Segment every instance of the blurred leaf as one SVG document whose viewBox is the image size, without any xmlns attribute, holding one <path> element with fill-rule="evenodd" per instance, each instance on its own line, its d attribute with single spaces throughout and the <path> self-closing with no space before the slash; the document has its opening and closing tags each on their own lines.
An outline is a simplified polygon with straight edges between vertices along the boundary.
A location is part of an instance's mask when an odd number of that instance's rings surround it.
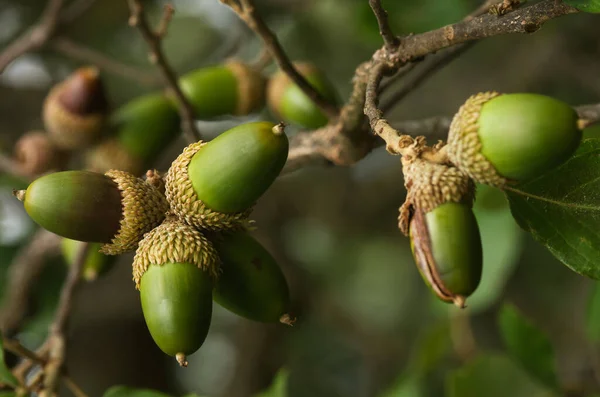
<svg viewBox="0 0 600 397">
<path fill-rule="evenodd" d="M 15 377 L 10 370 L 6 365 L 4 358 L 3 340 L 0 336 L 0 382 L 16 388 L 19 384 L 18 380 Z"/>
<path fill-rule="evenodd" d="M 255 397 L 287 397 L 287 384 L 289 373 L 286 369 L 281 369 L 276 375 L 271 385 L 265 390 L 260 393 L 256 394 Z"/>
<path fill-rule="evenodd" d="M 550 390 L 533 380 L 519 367 L 506 356 L 489 353 L 478 357 L 463 367 L 450 373 L 446 380 L 446 397 L 521 397 L 559 397 Z"/>
<path fill-rule="evenodd" d="M 17 397 L 17 396 L 16 392 L 12 391 L 2 391 L 4 392 L 0 392 L 0 397 Z"/>
<path fill-rule="evenodd" d="M 564 0 L 564 2 L 584 12 L 595 13 L 600 13 L 600 0 Z"/>
<path fill-rule="evenodd" d="M 499 314 L 499 323 L 501 335 L 510 355 L 523 366 L 528 373 L 547 385 L 554 388 L 558 385 L 555 369 L 555 358 L 552 344 L 546 334 L 538 328 L 513 306 L 509 304 L 505 304 Z"/>
<path fill-rule="evenodd" d="M 596 343 L 600 342 L 600 283 L 596 282 L 593 286 L 588 303 L 587 308 L 587 315 L 586 332 L 588 337 L 590 341 Z"/>
<path fill-rule="evenodd" d="M 436 368 L 441 360 L 445 357 L 452 345 L 449 326 L 447 322 L 444 322 L 435 326 L 428 328 L 417 341 L 415 349 L 413 351 L 408 368 L 409 372 L 422 376 L 426 376 L 431 371 Z"/>
<path fill-rule="evenodd" d="M 132 388 L 125 386 L 113 386 L 104 393 L 103 397 L 172 397 L 167 394 L 158 391 L 147 389 L 140 389 Z"/>
<path fill-rule="evenodd" d="M 378 397 L 424 397 L 425 395 L 423 389 L 421 377 L 414 375 L 405 375 L 400 378 L 392 387 Z"/>
<path fill-rule="evenodd" d="M 600 278 L 600 267 L 597 262 L 600 255 L 600 194 L 600 139 L 588 139 L 583 141 L 575 155 L 561 166 L 538 178 L 518 185 L 514 188 L 506 189 L 512 213 L 519 225 L 532 234 L 535 239 L 546 246 L 552 254 L 577 273 L 596 279 Z"/>
</svg>

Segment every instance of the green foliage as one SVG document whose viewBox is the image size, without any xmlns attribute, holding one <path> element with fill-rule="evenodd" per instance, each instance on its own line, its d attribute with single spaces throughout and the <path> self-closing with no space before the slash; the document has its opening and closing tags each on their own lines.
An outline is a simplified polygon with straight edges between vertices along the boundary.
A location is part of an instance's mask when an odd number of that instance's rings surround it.
<svg viewBox="0 0 600 397">
<path fill-rule="evenodd" d="M 600 0 L 564 0 L 564 2 L 584 12 L 593 13 L 600 13 Z"/>
<path fill-rule="evenodd" d="M 593 287 L 591 291 L 590 296 L 588 303 L 587 310 L 587 314 L 586 331 L 588 339 L 596 344 L 600 342 L 600 283 L 594 283 Z"/>
<path fill-rule="evenodd" d="M 553 388 L 557 386 L 557 380 L 555 371 L 553 346 L 547 336 L 524 316 L 517 308 L 509 304 L 505 304 L 499 314 L 499 323 L 501 334 L 509 354 L 531 375 L 546 385 Z"/>
<path fill-rule="evenodd" d="M 7 366 L 6 366 L 4 358 L 3 340 L 4 339 L 0 338 L 0 382 L 8 385 L 14 387 L 18 387 L 18 381 Z"/>
<path fill-rule="evenodd" d="M 485 354 L 478 357 L 460 369 L 450 373 L 446 380 L 446 397 L 508 397 L 559 397 L 550 390 L 530 378 L 519 366 L 506 356 L 497 354 Z"/>
<path fill-rule="evenodd" d="M 273 380 L 273 381 L 269 387 L 263 391 L 255 395 L 254 397 L 287 397 L 287 383 L 289 372 L 285 369 L 280 369 Z"/>
<path fill-rule="evenodd" d="M 600 256 L 600 236 L 597 232 L 600 228 L 600 146 L 600 140 L 588 139 L 583 141 L 576 154 L 561 166 L 540 177 L 508 189 L 507 193 L 512 213 L 520 226 L 530 233 L 539 242 L 543 244 L 562 262 L 577 273 L 596 279 L 600 278 L 600 269 L 597 260 Z"/>
</svg>

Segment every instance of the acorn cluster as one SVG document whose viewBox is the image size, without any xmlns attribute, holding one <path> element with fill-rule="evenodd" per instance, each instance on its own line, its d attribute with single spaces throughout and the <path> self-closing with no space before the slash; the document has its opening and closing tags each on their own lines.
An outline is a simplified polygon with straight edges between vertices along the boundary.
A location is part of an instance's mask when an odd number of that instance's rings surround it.
<svg viewBox="0 0 600 397">
<path fill-rule="evenodd" d="M 424 281 L 441 300 L 465 307 L 466 298 L 475 291 L 481 279 L 483 259 L 481 239 L 476 219 L 471 209 L 475 193 L 475 183 L 487 184 L 503 189 L 520 182 L 531 180 L 540 176 L 563 163 L 572 156 L 580 144 L 582 133 L 575 110 L 567 104 L 553 98 L 536 94 L 500 94 L 496 92 L 486 92 L 471 96 L 460 108 L 452 120 L 447 145 L 435 149 L 446 154 L 447 161 L 440 163 L 433 163 L 420 158 L 403 158 L 403 168 L 408 196 L 400 209 L 399 229 L 410 238 L 413 256 Z"/>
</svg>

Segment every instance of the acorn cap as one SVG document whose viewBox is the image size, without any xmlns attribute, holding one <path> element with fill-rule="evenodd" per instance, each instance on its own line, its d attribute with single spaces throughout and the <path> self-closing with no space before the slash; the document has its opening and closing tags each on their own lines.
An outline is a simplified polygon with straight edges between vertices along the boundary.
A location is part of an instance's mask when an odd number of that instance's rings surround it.
<svg viewBox="0 0 600 397">
<path fill-rule="evenodd" d="M 212 243 L 197 229 L 182 222 L 175 217 L 169 216 L 163 223 L 146 234 L 138 246 L 133 262 L 133 279 L 138 290 L 140 286 L 140 280 L 151 265 L 160 266 L 167 263 L 189 263 L 210 274 L 213 279 L 217 279 L 221 262 L 218 254 Z"/>
<path fill-rule="evenodd" d="M 399 228 L 405 235 L 409 235 L 409 226 L 412 215 L 418 210 L 428 213 L 443 204 L 449 202 L 464 203 L 470 208 L 473 204 L 475 192 L 475 185 L 467 174 L 454 167 L 429 162 L 419 158 L 407 160 L 403 158 L 403 171 L 405 178 L 405 186 L 407 190 L 407 196 L 404 204 L 400 209 Z"/>
<path fill-rule="evenodd" d="M 246 115 L 263 107 L 265 102 L 266 88 L 266 79 L 261 73 L 245 63 L 235 60 L 230 60 L 225 63 L 225 67 L 229 69 L 234 75 L 238 85 L 237 92 L 237 103 L 234 115 Z"/>
<path fill-rule="evenodd" d="M 86 67 L 78 69 L 64 81 L 54 86 L 50 91 L 44 103 L 43 110 L 43 118 L 46 129 L 53 142 L 60 148 L 70 150 L 86 146 L 93 142 L 101 133 L 108 110 L 108 104 L 105 96 L 104 87 L 99 75 L 99 71 L 94 67 Z"/>
<path fill-rule="evenodd" d="M 165 198 L 158 189 L 143 180 L 123 171 L 111 170 L 104 174 L 109 177 L 117 184 L 118 188 L 121 192 L 122 200 L 123 215 L 120 222 L 120 228 L 110 244 L 103 245 L 100 251 L 105 254 L 110 255 L 117 255 L 135 249 L 138 243 L 146 233 L 153 229 L 163 221 L 168 210 L 168 204 Z"/>
<path fill-rule="evenodd" d="M 116 138 L 109 138 L 95 146 L 86 152 L 85 157 L 85 162 L 86 168 L 92 171 L 103 173 L 112 169 L 116 169 L 128 172 L 135 175 L 140 175 L 144 170 L 144 161 L 130 153 L 124 148 Z"/>
<path fill-rule="evenodd" d="M 45 132 L 41 131 L 32 131 L 21 136 L 15 145 L 14 152 L 14 157 L 20 168 L 29 175 L 38 175 L 51 170 L 56 170 L 62 167 L 66 163 L 67 157 L 64 152 L 62 152 L 54 145 Z"/>
<path fill-rule="evenodd" d="M 215 211 L 206 206 L 198 197 L 188 173 L 188 168 L 191 161 L 195 154 L 199 152 L 207 143 L 201 141 L 191 144 L 185 148 L 181 154 L 174 160 L 165 177 L 166 195 L 167 199 L 174 214 L 178 216 L 190 225 L 213 231 L 228 229 L 233 229 L 247 222 L 252 208 L 242 212 L 228 213 L 223 213 Z"/>
</svg>

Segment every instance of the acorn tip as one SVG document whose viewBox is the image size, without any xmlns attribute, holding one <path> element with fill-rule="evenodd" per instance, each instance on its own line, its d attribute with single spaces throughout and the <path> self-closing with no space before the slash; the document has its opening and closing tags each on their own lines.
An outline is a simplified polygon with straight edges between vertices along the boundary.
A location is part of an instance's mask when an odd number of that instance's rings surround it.
<svg viewBox="0 0 600 397">
<path fill-rule="evenodd" d="M 13 189 L 13 196 L 17 198 L 18 200 L 22 202 L 25 200 L 26 190 L 21 190 Z"/>
<path fill-rule="evenodd" d="M 589 126 L 593 123 L 593 121 L 588 119 L 578 119 L 577 122 L 577 126 L 579 130 L 583 130 Z"/>
<path fill-rule="evenodd" d="M 177 353 L 176 356 L 175 355 L 177 361 L 181 367 L 186 367 L 188 366 L 188 362 L 185 354 L 180 352 L 181 353 Z"/>
<path fill-rule="evenodd" d="M 453 302 L 458 308 L 463 309 L 467 307 L 466 304 L 466 299 L 464 296 L 458 295 L 453 298 Z"/>
<path fill-rule="evenodd" d="M 285 131 L 285 123 L 281 122 L 280 122 L 272 128 L 273 133 L 278 136 L 283 134 Z"/>
<path fill-rule="evenodd" d="M 280 322 L 281 323 L 289 326 L 293 326 L 297 320 L 296 317 L 292 317 L 289 313 L 285 313 L 287 314 L 282 315 L 279 320 Z"/>
</svg>

